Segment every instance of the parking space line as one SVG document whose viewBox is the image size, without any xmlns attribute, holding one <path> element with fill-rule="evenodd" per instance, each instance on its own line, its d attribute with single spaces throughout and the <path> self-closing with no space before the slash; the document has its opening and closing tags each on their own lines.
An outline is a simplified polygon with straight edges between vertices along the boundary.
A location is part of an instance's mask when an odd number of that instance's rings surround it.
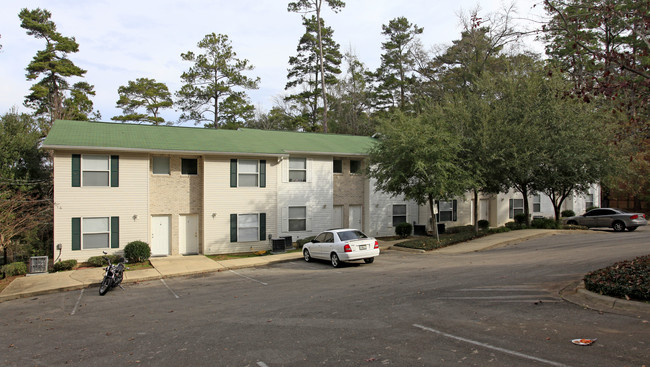
<svg viewBox="0 0 650 367">
<path fill-rule="evenodd" d="M 448 338 L 467 343 L 508 354 L 546 364 L 553 366 L 562 367 L 569 367 L 566 365 L 561 363 L 548 360 L 529 355 L 514 351 L 498 347 L 461 337 L 450 334 L 434 329 L 417 324 L 413 324 L 413 326 L 421 329 L 427 331 L 435 333 Z"/>
<path fill-rule="evenodd" d="M 72 317 L 75 314 L 77 310 L 84 292 L 84 288 L 83 290 L 82 288 L 80 294 L 72 311 L 70 314 Z"/>
<path fill-rule="evenodd" d="M 265 286 L 269 284 L 264 282 L 263 282 L 247 276 L 239 273 L 235 271 L 231 270 L 228 270 L 231 272 L 241 277 L 257 282 Z"/>
<path fill-rule="evenodd" d="M 176 299 L 180 298 L 167 284 L 164 280 L 165 279 L 160 279 L 161 281 L 167 288 L 175 297 Z"/>
</svg>

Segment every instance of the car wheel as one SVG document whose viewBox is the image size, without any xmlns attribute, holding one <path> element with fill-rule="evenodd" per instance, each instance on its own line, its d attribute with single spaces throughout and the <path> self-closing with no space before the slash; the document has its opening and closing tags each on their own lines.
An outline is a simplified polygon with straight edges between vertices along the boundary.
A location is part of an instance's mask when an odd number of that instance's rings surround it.
<svg viewBox="0 0 650 367">
<path fill-rule="evenodd" d="M 570 225 L 578 225 L 578 223 L 576 221 L 572 220 L 570 221 L 568 221 L 567 224 Z"/>
<path fill-rule="evenodd" d="M 612 228 L 617 232 L 621 232 L 625 230 L 625 224 L 622 222 L 618 221 L 613 223 Z"/>
<path fill-rule="evenodd" d="M 629 232 L 630 231 L 631 232 L 637 229 L 639 227 L 635 226 L 631 226 L 633 227 L 629 227 L 627 228 Z"/>
<path fill-rule="evenodd" d="M 331 263 L 334 268 L 337 268 L 341 266 L 341 262 L 337 254 L 336 253 L 332 253 L 330 259 L 331 257 Z"/>
<path fill-rule="evenodd" d="M 364 261 L 366 264 L 370 264 L 374 262 L 374 257 L 370 258 L 365 258 Z"/>
<path fill-rule="evenodd" d="M 305 249 L 303 252 L 304 259 L 306 262 L 310 262 L 312 258 L 311 257 L 308 249 Z"/>
</svg>

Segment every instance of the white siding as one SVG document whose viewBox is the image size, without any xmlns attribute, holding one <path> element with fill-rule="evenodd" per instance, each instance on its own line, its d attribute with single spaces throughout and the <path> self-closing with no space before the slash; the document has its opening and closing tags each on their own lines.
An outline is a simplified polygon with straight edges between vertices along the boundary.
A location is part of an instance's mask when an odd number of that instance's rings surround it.
<svg viewBox="0 0 650 367">
<path fill-rule="evenodd" d="M 274 237 L 283 236 L 292 236 L 293 242 L 298 239 L 315 235 L 322 231 L 333 227 L 332 223 L 333 213 L 333 180 L 332 157 L 295 156 L 301 158 L 307 157 L 307 182 L 287 182 L 289 159 L 285 157 L 279 164 L 281 170 L 286 173 L 277 178 L 277 215 L 276 224 L 277 232 L 272 233 Z M 306 206 L 311 224 L 311 229 L 297 232 L 289 232 L 285 223 L 288 219 L 283 214 L 289 206 Z"/>
<path fill-rule="evenodd" d="M 119 154 L 119 187 L 72 187 L 71 182 L 72 155 L 85 152 L 57 151 L 54 156 L 54 258 L 63 260 L 74 259 L 82 262 L 93 256 L 98 256 L 102 254 L 102 249 L 72 251 L 72 217 L 109 217 L 120 216 L 120 233 L 119 249 L 106 249 L 109 253 L 122 251 L 127 243 L 137 240 L 148 242 L 148 154 Z M 57 244 L 61 244 L 62 248 L 61 253 L 56 248 Z"/>
<path fill-rule="evenodd" d="M 277 158 L 253 157 L 248 156 L 243 159 L 266 160 L 266 187 L 242 187 L 230 188 L 230 159 L 239 157 L 208 157 L 204 159 L 204 224 L 203 238 L 204 248 L 204 254 L 221 254 L 267 250 L 271 248 L 270 241 L 230 242 L 230 214 L 243 214 L 266 213 L 266 235 L 271 234 L 275 237 L 277 183 L 278 171 Z"/>
</svg>

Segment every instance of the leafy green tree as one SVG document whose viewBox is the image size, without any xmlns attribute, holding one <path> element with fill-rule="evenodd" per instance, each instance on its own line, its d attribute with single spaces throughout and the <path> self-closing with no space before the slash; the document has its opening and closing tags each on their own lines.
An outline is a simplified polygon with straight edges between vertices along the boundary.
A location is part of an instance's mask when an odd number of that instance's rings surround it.
<svg viewBox="0 0 650 367">
<path fill-rule="evenodd" d="M 440 105 L 444 112 L 442 117 L 450 124 L 454 126 L 462 137 L 462 156 L 465 169 L 473 173 L 475 178 L 467 189 L 473 193 L 474 217 L 475 230 L 478 234 L 479 193 L 495 193 L 500 191 L 500 172 L 494 162 L 497 158 L 489 147 L 500 140 L 500 136 L 494 134 L 489 122 L 490 105 L 484 96 L 492 94 L 491 90 L 482 88 L 481 78 L 485 71 L 499 73 L 504 69 L 506 58 L 502 51 L 505 45 L 515 41 L 517 33 L 509 24 L 511 9 L 507 9 L 502 13 L 489 14 L 485 17 L 480 17 L 477 9 L 460 19 L 464 27 L 459 40 L 454 40 L 452 45 L 424 65 L 419 71 L 429 81 L 421 86 L 422 90 L 420 94 L 421 102 L 434 101 Z"/>
<path fill-rule="evenodd" d="M 50 20 L 51 12 L 38 8 L 34 10 L 22 9 L 19 15 L 21 22 L 21 27 L 27 30 L 28 35 L 45 40 L 46 46 L 44 50 L 40 50 L 26 68 L 28 80 L 35 80 L 41 78 L 30 88 L 31 92 L 25 99 L 25 106 L 34 109 L 36 116 L 43 117 L 46 121 L 45 134 L 55 119 L 70 119 L 87 120 L 92 118 L 93 106 L 89 96 L 94 95 L 93 86 L 85 82 L 76 82 L 71 87 L 68 78 L 75 77 L 83 77 L 87 71 L 78 67 L 68 58 L 68 54 L 78 52 L 79 46 L 74 37 L 66 37 L 57 32 L 55 23 Z M 95 118 L 99 117 L 99 113 L 95 113 Z"/>
<path fill-rule="evenodd" d="M 303 23 L 306 29 L 305 34 L 301 37 L 297 49 L 297 55 L 290 57 L 289 62 L 290 68 L 287 76 L 288 80 L 285 89 L 300 89 L 298 93 L 286 96 L 285 100 L 292 102 L 302 111 L 302 120 L 307 120 L 308 124 L 302 128 L 308 131 L 319 131 L 321 127 L 325 130 L 322 113 L 325 107 L 322 90 L 324 84 L 329 88 L 337 83 L 337 75 L 341 73 L 340 67 L 341 57 L 339 46 L 332 38 L 333 32 L 331 28 L 324 26 L 322 18 L 320 28 L 316 26 L 316 17 L 307 18 L 303 16 Z M 319 28 L 321 33 L 321 41 L 317 40 Z M 320 62 L 321 51 L 323 54 L 325 62 Z"/>
<path fill-rule="evenodd" d="M 204 53 L 196 54 L 191 51 L 181 54 L 182 59 L 193 64 L 190 69 L 181 75 L 181 79 L 184 84 L 176 93 L 177 103 L 182 112 L 179 121 L 193 121 L 197 124 L 204 122 L 206 127 L 219 128 L 219 127 L 236 128 L 243 125 L 246 120 L 254 117 L 254 108 L 244 91 L 238 89 L 258 89 L 259 78 L 250 78 L 242 73 L 254 69 L 247 59 L 237 59 L 227 35 L 211 33 L 205 36 L 197 45 Z"/>
<path fill-rule="evenodd" d="M 118 89 L 119 98 L 115 106 L 123 110 L 123 115 L 111 117 L 114 121 L 129 121 L 150 123 L 156 125 L 165 124 L 165 119 L 158 115 L 162 109 L 167 109 L 171 108 L 173 104 L 171 94 L 165 84 L 157 82 L 153 79 L 145 78 L 138 78 L 135 82 L 130 80 L 126 86 L 120 86 Z M 142 108 L 147 113 L 136 112 Z"/>
<path fill-rule="evenodd" d="M 0 146 L 4 147 L 0 151 L 0 183 L 17 187 L 27 186 L 40 182 L 49 178 L 49 171 L 45 168 L 46 156 L 39 148 L 42 133 L 33 117 L 27 114 L 20 114 L 15 109 L 0 117 Z"/>
<path fill-rule="evenodd" d="M 19 243 L 13 240 L 19 238 L 29 238 L 29 244 L 51 240 L 52 207 L 51 194 L 51 175 L 46 160 L 46 156 L 39 148 L 42 135 L 38 125 L 33 116 L 12 110 L 0 117 L 0 144 L 3 148 L 0 152 L 0 250 L 3 250 L 6 259 L 7 250 L 15 253 L 19 251 Z M 47 246 L 35 246 L 29 250 L 36 254 L 48 254 Z"/>
<path fill-rule="evenodd" d="M 350 52 L 348 52 L 344 55 L 344 59 L 346 66 L 346 73 L 343 77 L 333 88 L 332 108 L 331 112 L 331 131 L 336 133 L 343 134 L 362 135 L 371 136 L 375 131 L 375 127 L 372 119 L 369 113 L 371 105 L 369 89 L 369 82 L 367 78 L 368 70 L 358 57 Z"/>
<path fill-rule="evenodd" d="M 396 108 L 404 112 L 409 110 L 413 100 L 412 92 L 418 80 L 416 73 L 416 51 L 420 46 L 418 35 L 423 33 L 423 28 L 411 23 L 404 17 L 399 17 L 390 21 L 388 25 L 382 25 L 382 34 L 388 38 L 382 45 L 384 52 L 381 56 L 381 62 L 380 66 L 373 75 L 377 83 L 375 93 L 375 107 L 384 110 Z"/>
<path fill-rule="evenodd" d="M 621 155 L 626 155 L 629 163 L 617 180 L 610 180 L 611 190 L 616 191 L 620 188 L 625 193 L 650 202 L 650 152 L 648 148 L 648 133 L 650 125 L 650 3 L 646 1 L 622 0 L 544 0 L 544 7 L 551 19 L 544 27 L 547 53 L 556 66 L 568 72 L 574 84 L 574 92 L 583 99 L 592 102 L 606 114 L 613 109 L 618 113 L 611 118 L 611 123 L 618 127 L 613 134 L 613 142 Z"/>
<path fill-rule="evenodd" d="M 615 172 L 616 162 L 611 147 L 607 143 L 613 129 L 606 124 L 608 117 L 605 112 L 594 109 L 593 105 L 571 95 L 570 88 L 565 75 L 558 71 L 551 70 L 548 74 L 538 80 L 538 91 L 532 113 L 538 115 L 536 124 L 540 125 L 544 138 L 540 140 L 540 154 L 544 159 L 540 164 L 534 167 L 536 180 L 533 188 L 537 191 L 545 193 L 551 200 L 556 220 L 560 220 L 560 209 L 564 201 L 569 195 L 587 193 L 593 184 L 601 182 L 609 174 Z"/>
<path fill-rule="evenodd" d="M 317 43 L 319 52 L 318 63 L 321 75 L 326 75 L 325 66 L 325 54 L 324 35 L 322 18 L 323 4 L 323 0 L 299 0 L 288 3 L 288 12 L 304 13 L 302 14 L 315 13 L 315 17 L 317 29 Z M 326 134 L 328 131 L 328 123 L 327 119 L 328 105 L 326 78 L 321 78 L 321 89 L 323 108 L 323 116 L 322 120 L 323 130 Z M 338 12 L 345 6 L 345 2 L 338 0 L 325 0 L 325 4 L 331 8 L 334 12 Z"/>
<path fill-rule="evenodd" d="M 369 154 L 369 177 L 376 179 L 376 189 L 395 196 L 403 195 L 405 199 L 412 200 L 421 205 L 428 205 L 437 237 L 437 225 L 433 209 L 434 201 L 463 195 L 472 178 L 472 173 L 464 170 L 460 157 L 462 151 L 461 138 L 450 125 L 441 118 L 443 113 L 438 107 L 433 106 L 418 116 L 408 116 L 398 111 L 383 122 L 379 130 L 381 137 Z"/>
</svg>

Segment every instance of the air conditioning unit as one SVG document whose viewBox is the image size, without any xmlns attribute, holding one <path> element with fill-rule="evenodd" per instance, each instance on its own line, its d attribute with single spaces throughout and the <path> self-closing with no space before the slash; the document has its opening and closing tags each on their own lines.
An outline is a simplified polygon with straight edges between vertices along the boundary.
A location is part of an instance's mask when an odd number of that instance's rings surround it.
<svg viewBox="0 0 650 367">
<path fill-rule="evenodd" d="M 271 240 L 272 244 L 272 252 L 275 253 L 281 253 L 285 252 L 285 239 L 283 238 L 276 238 L 278 239 L 273 239 Z"/>
<path fill-rule="evenodd" d="M 48 272 L 48 257 L 46 256 L 36 256 L 34 257 L 30 257 L 29 268 L 29 273 L 31 274 L 46 273 Z"/>
</svg>

